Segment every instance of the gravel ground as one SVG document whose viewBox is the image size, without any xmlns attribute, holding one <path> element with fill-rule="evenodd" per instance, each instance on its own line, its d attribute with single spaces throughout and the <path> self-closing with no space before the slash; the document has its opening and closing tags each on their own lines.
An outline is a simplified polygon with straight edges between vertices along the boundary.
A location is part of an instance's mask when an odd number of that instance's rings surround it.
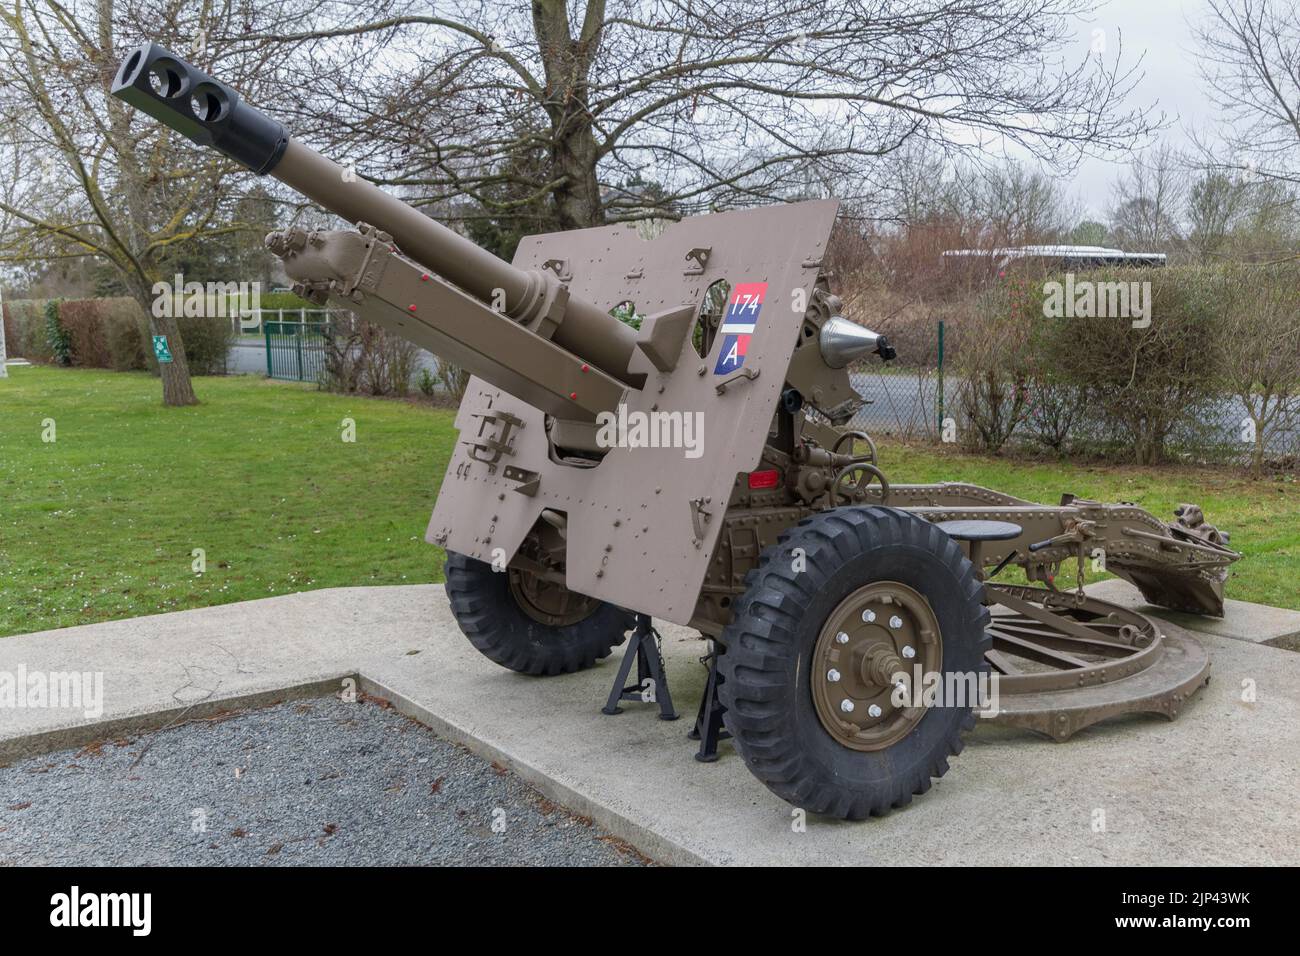
<svg viewBox="0 0 1300 956">
<path fill-rule="evenodd" d="M 649 862 L 631 847 L 598 831 L 586 820 L 550 802 L 512 774 L 439 737 L 378 701 L 347 702 L 323 697 L 197 721 L 141 737 L 22 760 L 0 770 L 0 865 L 76 864 L 81 865 L 638 865 Z"/>
</svg>

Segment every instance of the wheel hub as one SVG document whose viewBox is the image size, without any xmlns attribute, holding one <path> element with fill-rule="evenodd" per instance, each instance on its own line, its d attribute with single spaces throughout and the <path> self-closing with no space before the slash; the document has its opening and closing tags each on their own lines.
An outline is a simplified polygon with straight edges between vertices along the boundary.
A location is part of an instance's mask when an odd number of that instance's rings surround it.
<svg viewBox="0 0 1300 956">
<path fill-rule="evenodd" d="M 942 641 L 937 619 L 928 603 L 917 591 L 896 581 L 874 582 L 853 592 L 829 615 L 817 639 L 811 660 L 810 686 L 818 718 L 825 730 L 838 742 L 857 751 L 883 750 L 908 734 L 925 714 L 925 706 L 912 706 L 913 668 L 919 666 L 924 674 L 942 669 Z"/>
<path fill-rule="evenodd" d="M 904 671 L 905 666 L 901 657 L 893 650 L 888 641 L 880 641 L 872 646 L 867 652 L 862 655 L 861 674 L 863 683 L 893 686 L 896 682 L 895 678 Z"/>
<path fill-rule="evenodd" d="M 520 609 L 531 618 L 543 624 L 554 627 L 560 627 L 579 623 L 594 613 L 600 605 L 600 601 L 572 591 L 558 582 L 550 582 L 534 574 L 511 567 L 508 571 L 511 593 Z"/>
</svg>

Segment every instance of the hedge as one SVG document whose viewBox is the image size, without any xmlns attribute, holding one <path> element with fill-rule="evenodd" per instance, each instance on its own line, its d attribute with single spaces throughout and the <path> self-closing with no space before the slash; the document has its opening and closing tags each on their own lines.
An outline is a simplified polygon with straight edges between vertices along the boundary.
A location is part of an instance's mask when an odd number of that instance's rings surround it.
<svg viewBox="0 0 1300 956">
<path fill-rule="evenodd" d="M 73 363 L 78 366 L 113 369 L 119 371 L 144 369 L 142 314 L 137 303 L 132 298 L 71 300 L 60 303 L 59 319 L 70 340 Z"/>
<path fill-rule="evenodd" d="M 1240 428 L 1231 398 L 1281 410 L 1259 419 L 1262 426 L 1284 432 L 1300 409 L 1300 270 L 1292 266 L 1225 265 L 1096 271 L 1071 277 L 1076 289 L 1083 283 L 1149 283 L 1149 322 L 1137 316 L 1067 316 L 1045 306 L 1049 293 L 1058 293 L 1065 276 L 1015 277 L 986 288 L 953 343 L 959 406 L 965 419 L 965 444 L 980 451 L 997 452 L 1010 443 L 1029 441 L 1059 453 L 1088 451 L 1149 464 L 1168 458 L 1171 442 L 1184 449 L 1211 448 Z"/>
<path fill-rule="evenodd" d="M 0 307 L 0 325 L 2 325 L 5 344 L 5 353 L 10 357 L 24 357 L 24 349 L 20 336 L 18 320 L 11 309 L 9 302 L 4 301 Z"/>
<path fill-rule="evenodd" d="M 7 351 L 11 357 L 22 357 L 34 362 L 47 363 L 53 360 L 46 333 L 44 312 L 47 299 L 30 300 L 6 300 L 4 304 Z"/>
<path fill-rule="evenodd" d="M 9 354 L 48 364 L 56 360 L 54 347 L 60 335 L 66 338 L 71 365 L 125 371 L 149 369 L 156 374 L 157 370 L 147 318 L 134 298 L 112 298 L 58 301 L 55 305 L 57 312 L 56 326 L 49 326 L 46 315 L 51 300 L 16 300 L 4 303 L 7 340 Z M 229 320 L 179 316 L 177 323 L 185 344 L 185 357 L 193 374 L 225 374 L 227 366 L 227 356 L 235 337 Z"/>
</svg>

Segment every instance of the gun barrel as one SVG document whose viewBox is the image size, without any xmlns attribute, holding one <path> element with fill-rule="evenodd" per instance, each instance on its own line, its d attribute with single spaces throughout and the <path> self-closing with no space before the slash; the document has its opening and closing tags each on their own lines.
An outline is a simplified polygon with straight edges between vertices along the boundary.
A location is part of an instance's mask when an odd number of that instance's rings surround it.
<svg viewBox="0 0 1300 956">
<path fill-rule="evenodd" d="M 145 43 L 127 55 L 111 89 L 112 94 L 146 113 L 200 145 L 212 147 L 260 175 L 270 175 L 349 222 L 366 222 L 389 234 L 402 252 L 485 303 L 494 303 L 512 317 L 522 317 L 538 299 L 542 280 L 537 273 L 519 269 L 317 152 L 293 139 L 283 126 L 246 103 L 235 90 L 155 43 Z M 636 332 L 591 302 L 570 296 L 561 323 L 551 338 L 556 344 L 625 382 L 629 379 L 628 363 L 635 348 Z"/>
<path fill-rule="evenodd" d="M 507 313 L 525 304 L 530 291 L 529 275 L 372 184 L 349 173 L 337 163 L 291 138 L 281 158 L 269 173 L 277 179 L 349 222 L 369 222 L 390 235 L 403 252 L 484 301 L 491 301 L 497 288 L 503 291 Z"/>
</svg>

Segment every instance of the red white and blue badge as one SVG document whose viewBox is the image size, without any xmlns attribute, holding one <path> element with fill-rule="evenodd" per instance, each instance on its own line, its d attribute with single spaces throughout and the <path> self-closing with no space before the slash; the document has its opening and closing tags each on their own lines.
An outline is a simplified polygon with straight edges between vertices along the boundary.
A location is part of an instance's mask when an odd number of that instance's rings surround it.
<svg viewBox="0 0 1300 956">
<path fill-rule="evenodd" d="M 720 330 L 722 342 L 714 374 L 722 374 L 735 371 L 743 367 L 749 343 L 755 330 L 767 288 L 767 282 L 737 284 L 732 291 Z"/>
</svg>

